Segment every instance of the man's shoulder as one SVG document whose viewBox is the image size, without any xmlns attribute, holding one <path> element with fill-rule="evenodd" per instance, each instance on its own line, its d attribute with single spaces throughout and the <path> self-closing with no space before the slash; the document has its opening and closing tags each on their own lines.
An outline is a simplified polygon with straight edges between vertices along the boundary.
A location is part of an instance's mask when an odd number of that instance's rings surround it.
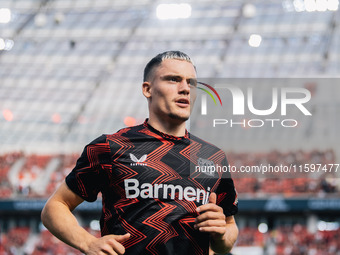
<svg viewBox="0 0 340 255">
<path fill-rule="evenodd" d="M 143 136 L 142 132 L 138 132 L 144 129 L 144 124 L 142 124 L 138 125 L 129 127 L 125 127 L 120 129 L 114 133 L 110 134 L 103 134 L 101 137 L 107 141 L 111 141 L 111 142 L 115 141 L 124 140 L 136 137 L 137 136 Z"/>
<path fill-rule="evenodd" d="M 198 143 L 202 144 L 202 146 L 206 147 L 204 148 L 209 148 L 217 151 L 221 151 L 222 152 L 223 150 L 215 145 L 197 136 L 190 133 L 189 134 L 190 140 L 191 140 Z"/>
<path fill-rule="evenodd" d="M 120 129 L 116 132 L 110 135 L 107 135 L 107 137 L 114 136 L 118 137 L 121 136 L 132 136 L 134 135 L 144 128 L 145 128 L 145 126 L 144 124 L 134 125 L 136 126 L 125 127 Z"/>
<path fill-rule="evenodd" d="M 127 137 L 132 136 L 137 132 L 143 128 L 143 124 L 139 125 L 138 125 L 130 127 L 125 127 L 120 129 L 114 133 L 108 134 L 103 134 L 93 140 L 89 145 L 99 144 L 106 143 L 109 141 L 107 140 L 116 139 L 124 139 L 124 137 Z"/>
</svg>

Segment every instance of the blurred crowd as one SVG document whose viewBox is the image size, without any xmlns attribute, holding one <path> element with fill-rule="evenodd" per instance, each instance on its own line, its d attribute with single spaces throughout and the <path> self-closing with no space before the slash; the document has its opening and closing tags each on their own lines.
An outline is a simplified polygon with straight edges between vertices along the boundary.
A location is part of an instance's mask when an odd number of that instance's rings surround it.
<svg viewBox="0 0 340 255">
<path fill-rule="evenodd" d="M 0 234 L 0 255 L 34 254 L 35 255 L 54 255 L 58 254 L 73 255 L 81 255 L 81 252 L 65 244 L 59 240 L 54 236 L 47 230 L 43 230 L 39 233 L 35 233 L 31 232 L 29 227 L 14 227 L 6 234 Z M 99 231 L 92 230 L 88 227 L 85 229 L 97 237 L 101 236 Z"/>
<path fill-rule="evenodd" d="M 269 231 L 266 233 L 260 233 L 257 228 L 253 228 L 249 227 L 241 229 L 237 243 L 238 247 L 247 246 L 252 246 L 263 247 L 266 255 L 340 255 L 340 229 L 329 231 L 317 231 L 314 233 L 309 232 L 306 226 L 298 224 L 281 226 Z"/>
<path fill-rule="evenodd" d="M 339 194 L 340 188 L 339 178 L 335 175 L 340 175 L 340 170 L 335 167 L 329 172 L 330 166 L 336 162 L 335 155 L 332 150 L 320 151 L 315 150 L 307 152 L 303 151 L 285 152 L 273 151 L 266 153 L 235 153 L 231 152 L 227 153 L 229 164 L 236 167 L 238 169 L 242 166 L 249 166 L 272 165 L 270 166 L 291 165 L 300 166 L 306 163 L 318 166 L 329 166 L 328 171 L 321 169 L 308 172 L 298 172 L 289 174 L 283 173 L 260 173 L 256 174 L 250 173 L 232 173 L 236 187 L 240 196 L 244 195 L 256 197 L 264 197 L 270 194 L 281 194 L 287 197 L 310 195 L 321 197 L 335 195 Z M 9 153 L 0 156 L 0 198 L 7 198 L 28 197 L 32 198 L 47 197 L 54 191 L 57 185 L 63 181 L 65 177 L 73 168 L 79 155 L 78 154 L 58 155 L 37 155 L 33 154 L 27 155 L 23 153 Z"/>
<path fill-rule="evenodd" d="M 234 178 L 236 187 L 240 195 L 244 195 L 260 197 L 265 197 L 271 194 L 281 194 L 286 197 L 307 196 L 312 195 L 318 197 L 328 196 L 339 193 L 340 189 L 339 174 L 340 176 L 340 166 L 336 166 L 336 157 L 333 150 L 329 150 L 321 151 L 317 150 L 307 151 L 297 151 L 283 152 L 274 150 L 266 153 L 237 153 L 229 152 L 227 155 L 230 166 L 234 166 L 238 169 L 245 166 L 264 166 L 279 167 L 275 169 L 281 169 L 280 166 L 286 166 L 286 169 L 290 169 L 290 172 L 264 172 L 253 173 L 249 172 L 243 173 L 232 173 L 232 177 Z"/>
<path fill-rule="evenodd" d="M 27 155 L 23 153 L 10 153 L 0 156 L 0 199 L 9 198 L 14 198 L 27 197 L 32 198 L 49 197 L 60 183 L 64 180 L 65 176 L 71 171 L 79 155 L 74 154 L 66 155 L 39 155 L 33 154 Z M 41 187 L 45 187 L 42 190 Z"/>
<path fill-rule="evenodd" d="M 309 232 L 306 226 L 296 224 L 291 226 L 281 226 L 268 231 L 267 233 L 262 233 L 256 228 L 248 227 L 241 229 L 236 245 L 238 247 L 262 247 L 265 255 L 340 255 L 340 229 L 331 231 L 317 231 L 314 233 Z M 52 255 L 57 254 L 80 255 L 81 253 L 75 249 L 63 243 L 46 230 L 44 230 L 37 234 L 31 233 L 29 227 L 15 227 L 6 234 L 0 234 L 0 255 L 30 254 L 39 255 Z M 93 230 L 86 228 L 89 232 L 98 237 L 100 236 L 99 231 Z"/>
<path fill-rule="evenodd" d="M 27 154 L 18 152 L 0 155 L 0 199 L 31 198 L 47 198 L 64 179 L 74 166 L 79 154 L 43 155 Z M 262 247 L 267 255 L 340 255 L 340 230 L 309 232 L 306 226 L 296 224 L 289 226 L 279 226 L 263 234 L 256 228 L 249 227 L 241 228 L 237 246 L 255 246 Z M 286 197 L 309 196 L 319 197 L 328 196 L 339 196 L 339 187 L 338 178 L 334 178 L 321 172 L 316 179 L 306 174 L 287 177 L 268 174 L 264 176 L 242 175 L 233 176 L 237 190 L 240 196 L 262 197 L 281 194 Z M 29 227 L 13 227 L 6 233 L 0 232 L 0 255 L 23 254 L 35 254 L 39 255 L 50 254 L 71 254 L 77 255 L 81 253 L 64 244 L 51 235 L 46 229 L 34 234 Z M 307 162 L 317 164 L 331 164 L 336 162 L 335 153 L 331 150 L 322 151 L 314 150 L 308 152 L 304 151 L 286 152 L 273 151 L 266 153 L 227 153 L 230 165 L 238 167 L 265 164 L 277 165 L 284 164 L 303 164 Z M 98 236 L 99 232 L 87 228 Z"/>
</svg>

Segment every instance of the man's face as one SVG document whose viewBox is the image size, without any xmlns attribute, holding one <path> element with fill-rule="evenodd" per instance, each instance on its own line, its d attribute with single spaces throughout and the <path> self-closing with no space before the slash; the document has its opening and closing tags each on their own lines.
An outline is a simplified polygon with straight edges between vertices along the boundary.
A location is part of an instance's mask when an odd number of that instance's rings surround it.
<svg viewBox="0 0 340 255">
<path fill-rule="evenodd" d="M 153 114 L 159 118 L 170 121 L 178 121 L 182 122 L 188 119 L 196 97 L 196 72 L 194 66 L 187 61 L 174 59 L 166 59 L 157 67 L 155 67 L 151 76 L 150 81 L 143 83 L 143 90 L 144 94 L 149 100 L 149 107 L 150 115 Z M 149 86 L 149 90 L 146 94 L 145 87 Z"/>
</svg>

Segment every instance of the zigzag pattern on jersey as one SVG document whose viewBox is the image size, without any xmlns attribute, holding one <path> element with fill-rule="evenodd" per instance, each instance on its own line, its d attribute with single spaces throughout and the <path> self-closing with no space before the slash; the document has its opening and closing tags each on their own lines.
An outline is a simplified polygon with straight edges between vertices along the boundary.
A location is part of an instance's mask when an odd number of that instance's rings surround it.
<svg viewBox="0 0 340 255">
<path fill-rule="evenodd" d="M 153 184 L 158 183 L 162 183 L 178 179 L 182 179 L 182 177 L 175 171 L 170 167 L 161 161 L 162 158 L 173 148 L 174 144 L 174 143 L 168 140 L 166 140 L 157 134 L 153 132 L 146 128 L 143 129 L 139 131 L 139 132 L 143 133 L 149 136 L 157 138 L 157 139 L 163 143 L 164 144 L 156 148 L 155 150 L 148 154 L 147 160 L 145 162 L 148 166 L 157 171 L 160 172 L 161 175 L 155 179 L 152 183 Z"/>
<path fill-rule="evenodd" d="M 128 179 L 133 177 L 137 175 L 138 173 L 129 167 L 119 162 L 119 158 L 124 155 L 126 151 L 130 150 L 135 147 L 133 143 L 127 138 L 121 135 L 129 130 L 131 130 L 127 128 L 122 130 L 113 135 L 108 136 L 107 139 L 110 143 L 114 143 L 116 149 L 115 154 L 111 157 L 113 158 L 113 162 L 115 165 L 119 170 L 115 176 L 115 180 L 112 180 L 111 185 L 114 185 L 116 190 L 120 196 L 121 197 L 125 197 L 125 191 L 123 187 L 125 185 L 119 185 L 125 180 L 123 179 Z"/>
<path fill-rule="evenodd" d="M 190 145 L 185 148 L 181 151 L 179 153 L 189 160 L 194 164 L 197 165 L 198 157 L 197 155 L 200 150 L 202 146 L 203 145 L 191 139 L 190 141 Z M 185 200 L 181 200 L 183 201 L 175 201 L 184 207 L 188 212 L 196 212 L 196 206 L 194 202 Z M 195 180 L 195 178 L 200 176 L 201 173 L 197 172 L 198 173 L 192 172 L 188 178 L 188 180 L 192 182 L 198 189 L 205 190 L 205 188 L 199 182 Z M 203 194 L 199 196 L 201 201 L 203 198 Z"/>
<path fill-rule="evenodd" d="M 179 153 L 185 157 L 186 158 L 190 160 L 190 162 L 194 164 L 195 165 L 197 165 L 198 158 L 197 154 L 200 150 L 202 146 L 203 145 L 191 139 L 190 140 L 190 145 L 189 145 L 181 151 Z M 193 179 L 197 177 L 201 174 L 200 172 L 196 172 L 196 174 L 192 169 L 190 175 L 189 180 L 192 180 L 196 186 L 196 187 L 200 189 L 204 189 L 205 188 Z"/>
<path fill-rule="evenodd" d="M 102 236 L 106 235 L 110 233 L 108 228 L 107 223 L 113 216 L 111 212 L 107 207 L 104 202 L 106 201 L 104 199 L 103 201 L 103 218 L 104 218 L 103 222 L 103 226 L 101 228 L 101 234 Z"/>
<path fill-rule="evenodd" d="M 198 157 L 197 154 L 201 148 L 202 146 L 203 145 L 199 143 L 191 139 L 190 138 L 190 143 L 186 148 L 179 152 L 182 155 L 189 160 L 194 164 L 197 164 Z"/>
<path fill-rule="evenodd" d="M 147 238 L 147 236 L 142 233 L 132 226 L 123 218 L 118 213 L 118 218 L 124 228 L 127 232 L 131 234 L 130 238 L 126 241 L 123 244 L 125 248 L 128 248 Z M 137 200 L 137 201 L 139 200 L 135 199 L 133 200 Z"/>
<path fill-rule="evenodd" d="M 155 199 L 160 207 L 162 208 L 154 214 L 149 217 L 143 221 L 143 224 L 147 225 L 161 232 L 154 238 L 149 243 L 146 248 L 151 254 L 157 255 L 159 254 L 157 250 L 156 246 L 161 243 L 165 243 L 170 239 L 174 237 L 178 236 L 178 234 L 174 228 L 169 224 L 163 221 L 163 219 L 173 211 L 177 206 L 162 202 L 158 199 Z"/>
<path fill-rule="evenodd" d="M 192 214 L 192 217 L 197 217 L 198 215 L 197 211 L 196 210 L 197 206 L 196 205 L 193 201 L 183 200 L 179 200 L 177 195 L 176 193 L 175 202 L 180 205 L 187 211 Z M 201 196 L 200 199 L 202 199 Z"/>
<path fill-rule="evenodd" d="M 123 187 L 124 186 L 119 184 L 124 181 L 125 178 L 131 178 L 138 174 L 137 172 L 123 164 L 119 162 L 119 158 L 124 155 L 126 151 L 131 149 L 135 147 L 131 141 L 127 138 L 121 135 L 130 130 L 128 127 L 119 131 L 115 134 L 107 137 L 107 140 L 122 147 L 117 149 L 115 154 L 113 155 L 115 166 L 119 169 L 118 174 L 112 182 L 121 199 L 115 203 L 114 207 L 119 220 L 126 231 L 132 235 L 124 244 L 125 248 L 131 247 L 132 246 L 146 238 L 146 235 L 139 231 L 130 224 L 123 218 L 121 216 L 124 212 L 124 208 L 139 202 L 138 199 L 125 199 L 125 191 Z"/>
<path fill-rule="evenodd" d="M 225 153 L 221 150 L 216 153 L 215 153 L 208 158 L 208 160 L 215 162 L 215 164 L 217 164 L 221 166 L 223 165 L 222 162 L 224 158 L 225 160 Z M 219 178 L 220 177 L 222 177 L 223 173 L 224 172 L 218 171 Z"/>
<path fill-rule="evenodd" d="M 99 171 L 100 165 L 103 165 L 102 169 L 106 171 L 111 171 L 112 169 L 112 165 L 108 164 L 102 164 L 100 163 L 98 155 L 105 153 L 110 153 L 110 148 L 107 143 L 99 143 L 101 144 L 89 145 L 87 146 L 86 151 L 89 162 L 89 166 L 87 167 L 82 168 L 78 169 L 76 176 L 76 177 L 78 181 L 78 187 L 81 193 L 84 197 L 89 197 L 87 193 L 84 185 L 82 179 L 82 174 L 87 174 L 88 171 L 93 172 L 97 174 Z"/>
<path fill-rule="evenodd" d="M 189 217 L 188 218 L 184 218 L 180 220 L 179 221 L 180 226 L 183 228 L 185 234 L 190 241 L 193 245 L 195 252 L 196 255 L 202 255 L 204 254 L 203 250 L 193 237 L 189 234 L 189 232 L 193 232 L 195 231 L 193 227 L 192 227 L 194 223 L 195 219 L 196 218 Z"/>
<path fill-rule="evenodd" d="M 208 158 L 208 160 L 210 160 L 216 163 L 216 164 L 223 165 L 222 162 L 225 158 L 225 153 L 222 151 L 218 151 L 218 152 L 213 154 L 213 155 Z M 219 176 L 219 178 L 217 182 L 214 185 L 211 190 L 216 190 L 219 185 L 220 184 L 223 173 L 222 171 L 217 171 Z"/>
</svg>

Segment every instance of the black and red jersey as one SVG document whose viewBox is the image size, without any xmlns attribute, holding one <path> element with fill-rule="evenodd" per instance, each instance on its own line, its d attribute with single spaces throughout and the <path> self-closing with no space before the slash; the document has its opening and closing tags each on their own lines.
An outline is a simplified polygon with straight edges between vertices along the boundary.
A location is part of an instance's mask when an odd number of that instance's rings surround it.
<svg viewBox="0 0 340 255">
<path fill-rule="evenodd" d="M 71 190 L 87 201 L 95 201 L 99 192 L 102 192 L 102 200 L 101 231 L 102 235 L 131 233 L 131 237 L 123 244 L 126 249 L 126 254 L 208 254 L 209 244 L 209 235 L 194 229 L 194 222 L 198 214 L 195 208 L 206 203 L 211 192 L 215 192 L 217 196 L 217 204 L 222 207 L 226 216 L 234 215 L 237 211 L 237 196 L 232 179 L 223 171 L 200 171 L 200 167 L 228 165 L 224 152 L 216 147 L 188 133 L 183 137 L 176 137 L 165 134 L 153 128 L 145 120 L 144 124 L 120 130 L 116 133 L 111 135 L 103 135 L 86 146 L 74 169 L 66 178 L 66 182 Z"/>
</svg>

